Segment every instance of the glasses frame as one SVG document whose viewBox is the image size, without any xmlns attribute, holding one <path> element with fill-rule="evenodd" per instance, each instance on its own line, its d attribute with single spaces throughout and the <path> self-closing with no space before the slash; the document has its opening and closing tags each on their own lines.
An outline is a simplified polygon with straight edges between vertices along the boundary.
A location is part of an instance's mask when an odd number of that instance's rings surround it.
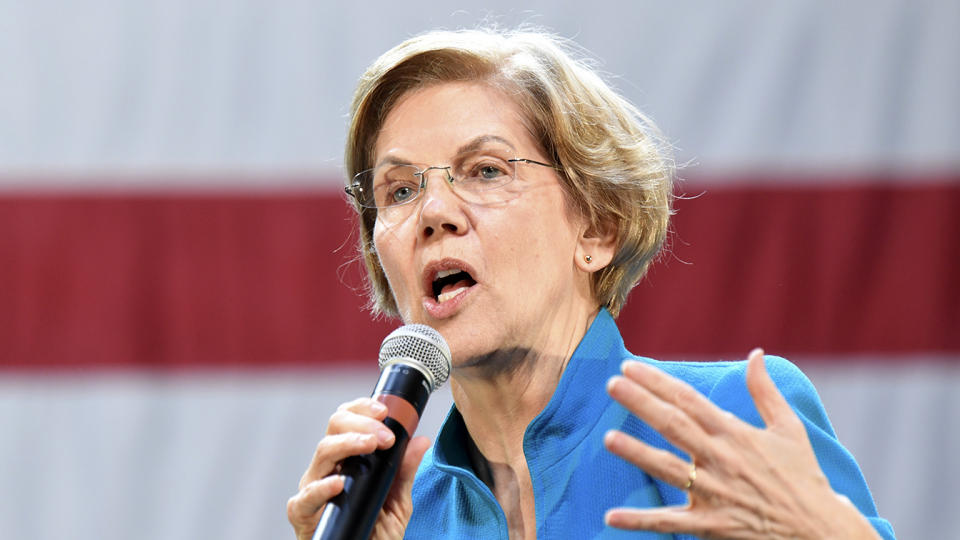
<svg viewBox="0 0 960 540">
<path fill-rule="evenodd" d="M 421 170 L 420 169 L 414 174 L 420 178 L 419 188 L 415 196 L 401 203 L 389 206 L 384 208 L 390 208 L 410 204 L 418 200 L 420 196 L 426 188 L 427 177 L 426 173 L 432 170 L 444 170 L 446 173 L 446 180 L 452 185 L 456 179 L 450 172 L 452 165 L 447 166 L 429 166 Z M 344 188 L 345 192 L 352 197 L 363 208 L 379 210 L 382 209 L 375 204 L 371 205 L 365 203 L 366 197 L 365 191 L 361 181 L 357 178 L 373 169 L 367 169 L 356 174 L 350 184 Z M 542 166 L 558 170 L 555 165 L 527 158 L 514 158 L 506 160 L 509 163 L 524 163 Z M 517 179 L 515 171 L 514 176 L 513 180 Z"/>
</svg>

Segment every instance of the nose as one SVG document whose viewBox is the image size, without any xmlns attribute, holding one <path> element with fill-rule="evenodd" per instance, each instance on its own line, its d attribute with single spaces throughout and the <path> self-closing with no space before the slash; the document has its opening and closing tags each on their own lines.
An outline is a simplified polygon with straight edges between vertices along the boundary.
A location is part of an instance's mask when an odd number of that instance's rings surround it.
<svg viewBox="0 0 960 540">
<path fill-rule="evenodd" d="M 442 231 L 457 234 L 462 234 L 467 230 L 468 222 L 463 210 L 464 201 L 454 192 L 451 175 L 448 168 L 434 167 L 423 172 L 419 216 L 419 230 L 422 238 L 429 238 Z M 435 170 L 436 174 L 432 175 L 433 182 L 428 181 L 428 175 Z"/>
</svg>

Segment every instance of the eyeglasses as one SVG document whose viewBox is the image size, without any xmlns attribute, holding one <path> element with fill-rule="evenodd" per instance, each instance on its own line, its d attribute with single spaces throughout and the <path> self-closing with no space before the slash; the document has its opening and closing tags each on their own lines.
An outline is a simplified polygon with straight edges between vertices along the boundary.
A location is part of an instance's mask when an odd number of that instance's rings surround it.
<svg viewBox="0 0 960 540">
<path fill-rule="evenodd" d="M 428 173 L 433 170 L 443 171 L 446 182 L 460 198 L 467 202 L 477 204 L 494 204 L 507 201 L 515 195 L 512 191 L 502 189 L 517 178 L 517 163 L 525 163 L 554 168 L 551 164 L 524 158 L 505 159 L 494 157 L 489 153 L 484 152 L 455 159 L 452 166 L 432 166 L 404 163 L 388 163 L 361 172 L 355 175 L 350 185 L 345 188 L 346 193 L 354 197 L 361 207 L 375 209 L 381 217 L 403 218 L 412 211 L 412 205 L 426 189 Z"/>
</svg>

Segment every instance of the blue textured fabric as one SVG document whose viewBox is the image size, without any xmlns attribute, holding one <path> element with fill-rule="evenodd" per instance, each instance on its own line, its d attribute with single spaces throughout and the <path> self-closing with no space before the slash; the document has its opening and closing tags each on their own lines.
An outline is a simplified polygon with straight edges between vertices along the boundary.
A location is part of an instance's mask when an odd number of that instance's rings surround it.
<svg viewBox="0 0 960 540">
<path fill-rule="evenodd" d="M 610 398 L 604 389 L 609 378 L 618 373 L 623 359 L 636 358 L 626 350 L 616 324 L 608 312 L 602 309 L 573 355 L 549 404 L 529 425 L 524 436 L 524 449 L 534 490 L 538 539 L 692 538 L 688 536 L 617 530 L 603 525 L 604 512 L 616 506 L 649 507 L 687 504 L 686 493 L 649 475 L 605 450 L 601 439 L 609 429 L 619 429 L 657 447 L 664 448 L 686 457 L 655 431 Z M 433 445 L 424 458 L 413 487 L 414 510 L 405 538 L 508 539 L 507 519 L 491 491 L 474 473 L 466 449 L 468 434 L 462 418 L 454 406 Z M 778 357 L 766 357 L 767 370 L 805 424 L 818 459 L 834 490 L 848 496 L 884 538 L 895 538 L 890 523 L 879 517 L 861 471 L 850 453 L 840 445 L 811 382 L 794 365 Z M 754 425 L 763 425 L 745 384 L 746 362 L 664 362 L 640 358 L 691 384 L 718 405 Z"/>
</svg>

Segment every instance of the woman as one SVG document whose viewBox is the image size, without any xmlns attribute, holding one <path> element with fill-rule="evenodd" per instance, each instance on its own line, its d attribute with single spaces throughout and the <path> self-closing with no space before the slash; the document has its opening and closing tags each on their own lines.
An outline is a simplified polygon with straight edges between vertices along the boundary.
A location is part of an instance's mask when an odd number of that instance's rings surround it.
<svg viewBox="0 0 960 540">
<path fill-rule="evenodd" d="M 889 524 L 878 516 L 857 464 L 836 440 L 810 382 L 792 365 L 754 350 L 746 363 L 666 363 L 636 357 L 626 351 L 613 319 L 665 240 L 671 205 L 673 165 L 651 124 L 550 36 L 520 32 L 434 32 L 407 41 L 377 59 L 361 79 L 354 103 L 345 161 L 352 179 L 347 188 L 360 214 L 360 248 L 368 270 L 373 310 L 438 329 L 454 355 L 451 386 L 455 404 L 431 451 L 424 436 L 413 439 L 374 532 L 374 538 L 535 538 L 652 537 L 652 531 L 716 538 L 893 538 Z M 343 488 L 336 464 L 346 457 L 392 446 L 394 438 L 382 423 L 387 411 L 367 397 L 344 404 L 334 414 L 287 512 L 299 539 L 310 538 L 325 503 Z"/>
</svg>

